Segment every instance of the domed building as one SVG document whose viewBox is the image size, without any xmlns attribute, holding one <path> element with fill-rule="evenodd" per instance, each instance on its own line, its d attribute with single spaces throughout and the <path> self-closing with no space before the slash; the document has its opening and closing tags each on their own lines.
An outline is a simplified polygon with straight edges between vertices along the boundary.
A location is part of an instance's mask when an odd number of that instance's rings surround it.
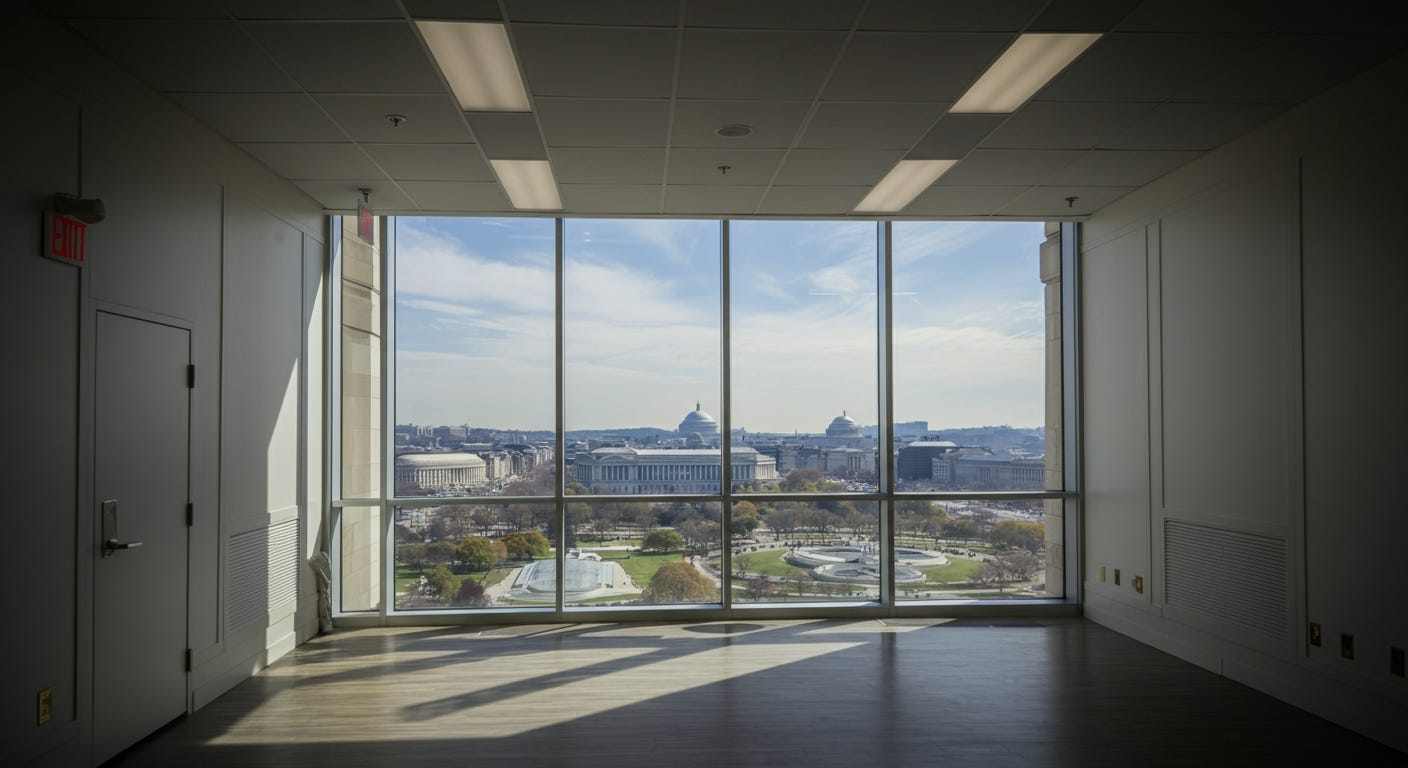
<svg viewBox="0 0 1408 768">
<path fill-rule="evenodd" d="M 831 438 L 857 439 L 862 437 L 858 423 L 844 413 L 835 418 L 826 429 L 826 437 Z"/>
<path fill-rule="evenodd" d="M 718 423 L 712 416 L 702 411 L 700 403 L 696 403 L 696 409 L 688 414 L 680 423 L 678 429 L 679 434 L 687 437 L 696 432 L 704 442 L 711 444 L 718 442 L 720 438 L 720 428 Z"/>
<path fill-rule="evenodd" d="M 398 485 L 414 485 L 423 488 L 437 488 L 449 486 L 478 486 L 487 482 L 486 462 L 479 456 L 467 453 L 453 452 L 449 453 L 416 453 L 399 455 L 395 460 L 395 476 Z"/>
</svg>

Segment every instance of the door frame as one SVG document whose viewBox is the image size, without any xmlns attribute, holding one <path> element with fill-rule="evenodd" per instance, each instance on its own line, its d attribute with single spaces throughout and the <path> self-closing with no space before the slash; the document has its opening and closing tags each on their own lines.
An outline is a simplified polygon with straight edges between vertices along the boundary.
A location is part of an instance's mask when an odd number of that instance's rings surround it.
<svg viewBox="0 0 1408 768">
<path fill-rule="evenodd" d="M 185 319 L 91 297 L 91 271 L 84 268 L 80 281 L 81 316 L 78 349 L 79 380 L 78 384 L 77 485 L 75 553 L 77 594 L 75 624 L 76 630 L 75 689 L 73 693 L 77 723 L 86 764 L 94 765 L 95 710 L 95 622 L 96 564 L 99 557 L 101 533 L 95 482 L 97 366 L 96 325 L 99 312 L 186 330 L 188 336 L 188 359 L 194 362 L 197 345 L 197 331 L 194 323 Z M 187 498 L 191 496 L 194 459 L 194 393 L 188 399 L 187 430 Z M 191 712 L 192 675 L 187 670 L 184 695 L 186 714 Z M 190 595 L 188 589 L 184 625 L 189 640 Z M 189 583 L 190 557 L 189 530 L 185 580 Z"/>
</svg>

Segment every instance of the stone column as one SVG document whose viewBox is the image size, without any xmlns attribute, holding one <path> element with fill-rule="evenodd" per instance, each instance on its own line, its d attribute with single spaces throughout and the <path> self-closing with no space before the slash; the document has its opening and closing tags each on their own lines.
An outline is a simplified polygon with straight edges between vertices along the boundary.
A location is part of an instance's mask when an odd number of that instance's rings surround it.
<svg viewBox="0 0 1408 768">
<path fill-rule="evenodd" d="M 1063 438 L 1063 387 L 1061 249 L 1060 222 L 1046 222 L 1046 238 L 1040 247 L 1040 277 L 1045 286 L 1046 360 L 1046 375 L 1044 488 L 1049 489 L 1064 489 Z M 1046 593 L 1054 597 L 1064 596 L 1064 500 L 1048 499 L 1043 502 L 1046 548 Z"/>
</svg>

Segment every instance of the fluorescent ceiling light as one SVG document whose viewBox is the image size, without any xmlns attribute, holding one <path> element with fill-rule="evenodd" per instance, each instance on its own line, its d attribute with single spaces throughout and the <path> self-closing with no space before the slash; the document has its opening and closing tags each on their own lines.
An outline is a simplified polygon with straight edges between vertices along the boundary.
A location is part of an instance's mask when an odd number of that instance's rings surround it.
<svg viewBox="0 0 1408 768">
<path fill-rule="evenodd" d="M 959 161 L 948 159 L 944 160 L 901 160 L 872 190 L 854 210 L 861 213 L 875 213 L 898 212 L 908 205 L 912 200 L 931 185 Z"/>
<path fill-rule="evenodd" d="M 545 160 L 490 160 L 492 165 L 513 206 L 521 210 L 562 210 L 562 205 L 550 164 Z"/>
<path fill-rule="evenodd" d="M 503 24 L 495 23 L 473 23 L 434 21 L 416 21 L 417 25 L 464 111 L 492 111 L 525 112 L 532 110 Z"/>
<path fill-rule="evenodd" d="M 1099 38 L 1100 34 L 1023 34 L 1008 48 L 968 90 L 951 109 L 950 113 L 1012 113 L 1060 72 Z"/>
</svg>

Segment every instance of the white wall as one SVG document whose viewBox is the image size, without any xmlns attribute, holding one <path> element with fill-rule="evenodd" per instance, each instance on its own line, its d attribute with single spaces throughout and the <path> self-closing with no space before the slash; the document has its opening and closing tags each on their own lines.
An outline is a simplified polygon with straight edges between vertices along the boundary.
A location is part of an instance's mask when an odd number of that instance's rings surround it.
<svg viewBox="0 0 1408 768">
<path fill-rule="evenodd" d="M 1401 494 L 1390 491 L 1407 455 L 1408 405 L 1403 386 L 1402 300 L 1408 291 L 1403 219 L 1408 160 L 1404 114 L 1392 98 L 1408 85 L 1408 56 L 1400 56 L 1098 212 L 1082 229 L 1082 343 L 1086 614 L 1092 619 L 1393 745 L 1408 750 L 1408 681 L 1390 674 L 1390 646 L 1408 647 L 1408 574 L 1402 567 L 1408 520 Z M 1354 634 L 1354 660 L 1340 657 L 1341 632 Z M 1308 622 L 1322 625 L 1323 646 L 1309 645 Z"/>
<path fill-rule="evenodd" d="M 83 428 L 91 399 L 91 341 L 82 334 L 96 301 L 163 315 L 191 324 L 197 377 L 192 403 L 190 601 L 186 611 L 195 666 L 189 681 L 192 706 L 200 706 L 317 631 L 315 585 L 305 561 L 321 538 L 324 224 L 319 205 L 126 75 L 59 26 L 14 7 L 0 23 L 0 80 L 7 96 L 7 119 L 0 122 L 0 250 L 7 280 L 0 281 L 0 311 L 7 334 L 0 356 L 5 381 L 0 456 L 10 508 L 4 578 L 18 630 L 1 633 L 7 665 L 0 701 L 0 764 L 86 765 L 90 762 L 93 516 L 90 482 L 91 431 Z M 38 255 L 39 215 L 54 192 L 80 192 L 104 199 L 108 219 L 91 227 L 91 266 L 84 272 Z M 41 688 L 53 688 L 54 718 L 37 726 L 35 696 Z M 242 541 L 263 552 L 241 570 L 230 552 Z M 294 534 L 294 547 L 270 541 L 266 532 L 284 522 Z M 245 621 L 233 626 L 230 612 L 243 605 Z"/>
</svg>

